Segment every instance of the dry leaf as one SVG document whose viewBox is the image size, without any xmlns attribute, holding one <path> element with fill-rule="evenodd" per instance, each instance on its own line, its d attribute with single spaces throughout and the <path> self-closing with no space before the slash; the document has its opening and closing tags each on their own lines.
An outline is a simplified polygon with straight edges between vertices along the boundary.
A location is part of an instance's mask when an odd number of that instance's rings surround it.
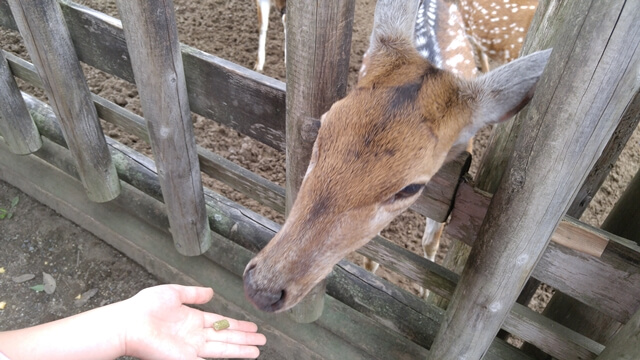
<svg viewBox="0 0 640 360">
<path fill-rule="evenodd" d="M 45 293 L 49 294 L 53 294 L 55 292 L 56 286 L 56 282 L 55 280 L 50 274 L 43 272 L 43 279 L 44 289 Z"/>
<path fill-rule="evenodd" d="M 74 306 L 79 307 L 80 307 L 86 304 L 93 296 L 97 294 L 98 290 L 97 288 L 93 288 L 79 295 L 74 302 Z"/>
<path fill-rule="evenodd" d="M 20 283 L 28 281 L 36 277 L 35 276 L 34 274 L 25 274 L 11 278 L 16 283 Z"/>
</svg>

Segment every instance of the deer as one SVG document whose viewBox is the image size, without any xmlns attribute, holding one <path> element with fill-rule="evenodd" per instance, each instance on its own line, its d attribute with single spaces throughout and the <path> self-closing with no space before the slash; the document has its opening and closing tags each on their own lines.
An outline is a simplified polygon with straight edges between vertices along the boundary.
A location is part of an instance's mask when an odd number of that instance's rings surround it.
<svg viewBox="0 0 640 360">
<path fill-rule="evenodd" d="M 418 1 L 377 0 L 365 73 L 348 95 L 333 104 L 322 117 L 309 164 L 296 199 L 284 224 L 272 239 L 247 265 L 243 274 L 245 296 L 256 308 L 266 312 L 282 312 L 294 306 L 332 271 L 333 266 L 345 256 L 365 244 L 415 201 L 431 178 L 443 164 L 463 150 L 476 131 L 487 124 L 494 124 L 508 120 L 529 102 L 550 55 L 550 50 L 533 53 L 472 79 L 467 79 L 444 69 L 439 69 L 421 55 L 413 44 Z"/>
<path fill-rule="evenodd" d="M 489 72 L 489 60 L 502 64 L 512 61 L 518 57 L 526 34 L 530 26 L 538 4 L 538 0 L 486 0 L 480 1 L 458 0 L 460 12 L 462 15 L 467 36 L 475 51 L 475 55 L 482 72 Z"/>
<path fill-rule="evenodd" d="M 266 38 L 269 21 L 269 15 L 272 4 L 280 14 L 284 27 L 285 45 L 284 44 L 285 59 L 286 63 L 286 0 L 256 0 L 259 34 L 259 42 L 257 59 L 254 70 L 261 72 L 263 72 L 266 55 Z"/>
</svg>

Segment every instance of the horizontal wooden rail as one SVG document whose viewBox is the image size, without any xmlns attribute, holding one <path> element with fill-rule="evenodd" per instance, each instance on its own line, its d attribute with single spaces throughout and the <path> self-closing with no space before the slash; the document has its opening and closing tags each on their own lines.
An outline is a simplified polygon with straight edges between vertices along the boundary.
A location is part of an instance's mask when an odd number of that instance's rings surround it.
<svg viewBox="0 0 640 360">
<path fill-rule="evenodd" d="M 533 277 L 578 300 L 599 310 L 624 324 L 640 306 L 640 247 L 634 243 L 565 216 L 556 230 L 548 247 L 542 258 L 533 271 Z M 448 236 L 471 245 L 474 241 L 491 199 L 490 195 L 475 189 L 469 184 L 463 183 L 457 195 L 450 223 L 446 230 Z M 580 249 L 580 251 L 558 244 L 560 237 L 564 243 L 569 242 L 571 247 Z"/>
<path fill-rule="evenodd" d="M 256 174 L 204 148 L 197 146 L 201 169 L 204 173 L 218 180 L 264 205 L 284 214 L 284 189 Z M 99 117 L 106 121 L 122 128 L 127 132 L 136 136 L 148 143 L 149 138 L 144 118 L 125 109 L 99 96 L 92 94 L 92 98 Z M 37 74 L 33 65 L 9 52 L 2 52 L 7 58 L 14 75 L 37 87 L 42 87 L 41 81 Z"/>
<path fill-rule="evenodd" d="M 426 304 L 415 296 L 404 291 L 343 260 L 335 269 L 328 284 L 329 294 L 410 338 L 415 342 L 426 347 L 430 345 L 442 315 L 442 310 Z M 255 252 L 261 249 L 279 229 L 279 225 L 213 192 L 204 190 L 211 227 L 214 231 Z M 458 275 L 378 236 L 359 251 L 391 269 L 395 269 L 449 299 L 458 280 Z M 529 339 L 531 343 L 542 346 L 559 341 L 566 344 L 558 354 L 569 353 L 581 354 L 599 349 L 598 345 L 570 330 L 542 321 L 537 314 L 528 313 L 520 314 L 513 310 L 504 326 L 518 336 Z M 114 140 L 106 138 L 120 178 L 158 200 L 162 199 L 155 168 L 151 160 Z M 25 102 L 41 133 L 59 145 L 65 144 L 54 114 L 47 105 L 24 93 Z M 36 154 L 68 174 L 75 174 L 73 163 L 49 152 L 50 145 Z M 501 342 L 496 342 L 491 354 L 514 351 Z M 158 213 L 158 210 L 146 209 L 142 213 Z M 162 227 L 169 227 L 167 223 L 156 223 Z M 422 331 L 416 332 L 416 325 Z"/>
<path fill-rule="evenodd" d="M 285 101 L 285 88 L 284 83 L 188 46 L 182 45 L 182 56 L 191 110 L 195 113 L 219 122 L 278 150 L 284 151 Z M 79 60 L 130 82 L 134 81 L 122 27 L 119 20 L 70 1 L 62 1 L 61 5 Z M 444 222 L 448 218 L 452 200 L 459 179 L 468 169 L 471 161 L 469 153 L 463 153 L 453 161 L 447 164 L 432 178 L 423 194 L 411 208 L 417 212 L 434 220 Z M 263 194 L 266 205 L 284 213 L 284 200 L 278 193 L 284 194 L 284 190 L 278 190 L 261 180 L 257 193 L 251 194 L 253 181 L 235 172 L 227 173 L 228 167 L 218 166 L 230 164 L 218 158 L 210 163 L 210 170 L 228 181 L 228 185 L 243 187 L 238 191 L 247 191 L 246 195 L 258 201 Z M 28 62 L 24 61 L 9 53 L 5 53 L 13 74 L 34 85 L 42 87 L 42 83 Z M 0 0 L 0 26 L 15 30 L 15 24 L 5 0 Z M 201 164 L 202 168 L 206 168 L 207 164 Z"/>
<path fill-rule="evenodd" d="M 281 151 L 284 151 L 285 111 L 285 84 L 279 81 L 193 48 L 183 45 L 182 52 L 190 106 L 193 112 L 215 120 Z M 70 1 L 61 1 L 60 5 L 64 14 L 79 60 L 130 82 L 135 82 L 120 20 Z M 0 26 L 16 30 L 16 25 L 6 0 L 1 0 L 0 5 Z"/>
</svg>

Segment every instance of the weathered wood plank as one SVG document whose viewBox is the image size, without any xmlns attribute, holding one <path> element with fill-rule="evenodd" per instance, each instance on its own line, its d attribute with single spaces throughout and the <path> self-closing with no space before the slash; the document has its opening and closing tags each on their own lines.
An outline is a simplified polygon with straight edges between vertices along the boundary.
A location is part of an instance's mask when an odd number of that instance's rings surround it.
<svg viewBox="0 0 640 360">
<path fill-rule="evenodd" d="M 41 144 L 40 136 L 36 127 L 27 110 L 17 85 L 12 75 L 5 57 L 0 52 L 0 131 L 12 152 L 16 154 L 25 155 L 36 151 L 40 148 Z"/>
<path fill-rule="evenodd" d="M 640 309 L 634 315 L 607 344 L 605 349 L 597 358 L 597 360 L 634 360 L 640 358 Z"/>
<path fill-rule="evenodd" d="M 118 1 L 119 11 L 123 21 L 124 29 L 143 112 L 145 116 L 165 204 L 167 209 L 175 246 L 181 254 L 192 256 L 203 254 L 211 243 L 211 235 L 206 214 L 200 170 L 197 155 L 186 84 L 177 32 L 173 2 L 167 1 L 161 3 L 154 1 Z"/>
<path fill-rule="evenodd" d="M 450 298 L 454 290 L 459 277 L 457 274 L 442 267 L 429 260 L 393 243 L 381 236 L 377 236 L 364 246 L 356 251 L 388 269 L 404 276 L 418 283 L 424 288 L 428 289 L 442 297 Z"/>
<path fill-rule="evenodd" d="M 431 350 L 433 359 L 480 358 L 485 352 L 537 262 L 541 258 L 553 232 L 575 196 L 583 180 L 610 138 L 626 108 L 640 86 L 636 79 L 640 67 L 639 40 L 640 32 L 640 4 L 621 1 L 610 2 L 587 1 L 567 4 L 564 23 L 560 35 L 565 38 L 564 46 L 555 48 L 546 71 L 537 86 L 536 93 L 529 108 L 508 167 L 489 208 L 476 242 Z"/>
<path fill-rule="evenodd" d="M 565 360 L 578 360 L 595 359 L 597 355 L 601 352 L 604 346 L 563 326 L 558 324 L 547 318 L 522 305 L 515 303 L 511 310 L 503 325 L 503 329 L 517 336 L 523 340 L 534 344 L 539 348 L 555 358 Z M 539 334 L 541 330 L 550 332 L 550 334 Z M 544 327 L 539 325 L 544 323 Z M 540 339 L 545 339 L 541 343 Z"/>
<path fill-rule="evenodd" d="M 346 95 L 349 67 L 349 60 L 355 0 L 340 0 L 327 2 L 307 1 L 295 1 L 287 4 L 287 90 L 286 143 L 286 215 L 291 210 L 308 166 L 313 146 L 319 126 L 319 119 L 335 102 Z M 324 296 L 312 296 L 322 292 L 325 285 L 324 280 L 314 288 L 307 297 L 290 310 L 291 317 L 301 322 L 313 321 L 321 315 Z"/>
<path fill-rule="evenodd" d="M 552 241 L 534 270 L 532 276 L 562 292 L 575 298 L 591 306 L 621 322 L 625 322 L 640 304 L 640 246 L 602 230 L 596 229 L 565 216 L 552 236 L 552 240 L 560 233 L 564 232 L 574 239 L 580 239 L 585 234 L 597 244 L 607 244 L 599 257 L 594 256 L 559 245 Z M 446 230 L 448 236 L 472 245 L 477 236 L 478 230 L 491 200 L 491 196 L 473 188 L 469 184 L 463 183 L 457 196 L 450 223 Z"/>
<path fill-rule="evenodd" d="M 208 207 L 211 228 L 254 252 L 265 246 L 279 228 L 279 225 L 265 219 L 215 193 L 205 190 Z M 396 269 L 410 278 L 421 283 L 447 299 L 451 297 L 458 279 L 458 275 L 402 248 L 381 237 L 377 237 L 358 251 L 391 269 Z M 153 161 L 112 139 L 108 139 L 109 147 L 121 180 L 130 184 L 156 199 L 162 201 L 162 196 Z M 342 301 L 366 308 L 366 313 L 372 314 L 372 318 L 384 324 L 392 324 L 394 306 L 377 306 L 376 303 L 393 304 L 397 296 L 385 301 L 369 297 L 354 296 L 354 288 L 367 293 L 364 289 L 375 284 L 373 291 L 388 292 L 389 286 L 381 286 L 382 282 L 369 273 L 360 271 L 355 275 L 345 271 L 352 268 L 348 266 L 344 268 L 337 268 L 336 272 L 343 283 L 352 284 L 346 289 L 336 293 L 330 290 L 331 294 Z M 25 101 L 42 134 L 60 145 L 65 147 L 65 142 L 52 110 L 47 105 L 32 97 L 25 94 Z M 47 148 L 39 150 L 37 155 L 67 173 L 77 177 L 77 172 L 73 163 L 57 156 Z M 151 208 L 142 208 L 138 202 L 136 214 L 155 218 L 153 223 L 160 228 L 168 228 L 169 224 L 162 210 Z M 533 343 L 548 343 L 552 341 L 548 336 L 558 336 L 556 332 L 545 329 L 545 325 L 529 319 L 529 324 L 539 329 L 533 333 L 540 338 L 533 339 Z M 499 341 L 489 350 L 499 359 L 515 359 L 523 355 L 511 354 L 514 350 Z M 228 254 L 228 264 L 223 266 L 241 275 L 245 263 L 232 267 L 234 257 L 226 249 L 220 253 Z M 438 309 L 419 310 L 425 313 L 437 313 Z M 422 319 L 431 319 L 435 316 L 420 317 Z M 558 337 L 557 341 L 571 342 Z M 513 323 L 519 322 L 517 318 L 509 321 Z M 416 310 L 406 309 L 399 313 Z M 330 289 L 337 288 L 330 283 Z M 516 315 L 510 312 L 509 318 Z M 423 305 L 416 307 L 422 309 Z"/>
<path fill-rule="evenodd" d="M 183 59 L 189 94 L 189 103 L 193 112 L 215 120 L 281 151 L 285 150 L 285 86 L 283 82 L 276 80 L 190 47 L 182 45 Z M 120 20 L 68 0 L 62 0 L 60 4 L 64 14 L 79 58 L 83 62 L 128 81 L 135 82 Z M 0 0 L 0 25 L 12 29 L 16 29 L 11 13 L 4 4 L 6 0 Z M 225 89 L 225 93 L 218 90 Z"/>
<path fill-rule="evenodd" d="M 75 52 L 71 38 L 58 4 L 56 0 L 47 0 L 37 3 L 12 0 L 9 3 L 31 58 L 34 62 L 42 80 L 46 92 L 58 117 L 61 121 L 65 136 L 80 170 L 83 184 L 90 199 L 99 202 L 110 201 L 119 195 L 119 183 L 115 169 L 111 161 L 101 127 L 100 127 L 94 106 L 91 102 L 89 90 Z"/>
</svg>

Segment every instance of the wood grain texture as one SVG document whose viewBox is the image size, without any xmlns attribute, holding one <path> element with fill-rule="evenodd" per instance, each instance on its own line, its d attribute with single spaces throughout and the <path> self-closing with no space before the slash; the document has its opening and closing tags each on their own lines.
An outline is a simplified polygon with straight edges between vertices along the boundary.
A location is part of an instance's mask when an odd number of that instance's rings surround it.
<svg viewBox="0 0 640 360">
<path fill-rule="evenodd" d="M 174 243 L 178 251 L 184 255 L 193 256 L 202 254 L 211 245 L 211 235 L 207 219 L 201 177 L 196 148 L 176 24 L 173 2 L 169 0 L 164 2 L 150 1 L 119 1 L 118 5 L 131 58 L 132 65 L 157 167 L 164 200 L 167 207 Z"/>
<path fill-rule="evenodd" d="M 53 108 L 61 122 L 65 137 L 78 165 L 84 186 L 90 199 L 99 202 L 105 202 L 113 199 L 119 195 L 119 183 L 115 169 L 111 161 L 102 130 L 90 97 L 90 92 L 79 63 L 67 28 L 57 1 L 49 0 L 38 2 L 26 2 L 11 0 L 9 3 L 19 29 L 31 58 L 34 62 Z"/>
<path fill-rule="evenodd" d="M 281 151 L 285 150 L 285 84 L 279 81 L 188 46 L 181 45 L 191 111 L 221 123 Z M 130 82 L 134 82 L 134 76 L 120 20 L 67 0 L 61 0 L 60 5 L 63 11 L 79 59 L 84 62 L 101 70 L 119 77 Z M 0 0 L 0 25 L 15 30 L 15 22 L 4 0 Z M 220 92 L 221 87 L 227 91 Z"/>
<path fill-rule="evenodd" d="M 519 334 L 518 337 L 523 340 L 535 344 L 539 348 L 555 358 L 565 360 L 578 360 L 595 359 L 598 354 L 603 350 L 604 346 L 565 327 L 560 325 L 524 306 L 516 303 L 512 308 L 510 314 L 505 320 L 503 328 L 511 334 Z M 547 331 L 551 333 L 544 335 L 538 333 L 540 331 Z M 545 324 L 541 328 L 540 324 Z"/>
<path fill-rule="evenodd" d="M 562 292 L 575 298 L 622 322 L 626 321 L 640 304 L 640 246 L 634 243 L 602 230 L 594 228 L 565 216 L 555 232 L 564 232 L 574 239 L 580 239 L 583 234 L 588 233 L 588 238 L 594 239 L 597 244 L 607 244 L 599 258 L 558 244 L 554 240 L 556 234 L 552 235 L 552 241 L 534 269 L 532 276 Z M 473 245 L 491 199 L 489 195 L 473 188 L 468 184 L 461 184 L 450 223 L 447 229 L 447 236 Z"/>
<path fill-rule="evenodd" d="M 321 1 L 293 1 L 287 5 L 287 71 L 286 164 L 286 212 L 290 210 L 294 202 L 307 169 L 320 118 L 330 107 L 333 103 L 346 95 L 355 0 Z M 321 313 L 323 297 L 317 296 L 312 299 L 307 297 L 289 311 L 293 318 L 301 322 L 314 321 Z M 314 294 L 322 291 L 319 289 L 313 289 Z M 318 287 L 324 287 L 322 282 Z"/>
<path fill-rule="evenodd" d="M 640 36 L 640 4 L 621 1 L 607 3 L 587 1 L 567 4 L 564 23 L 558 34 L 565 39 L 564 46 L 555 48 L 546 70 L 538 84 L 536 92 L 528 110 L 507 169 L 493 198 L 476 241 L 448 309 L 442 326 L 431 349 L 432 359 L 481 358 L 500 327 L 537 262 L 541 258 L 553 232 L 572 201 L 586 176 L 613 133 L 626 108 L 638 90 L 637 74 L 640 69 L 639 40 L 634 36 Z"/>
<path fill-rule="evenodd" d="M 40 136 L 36 127 L 28 112 L 16 83 L 11 72 L 7 61 L 4 56 L 0 52 L 0 131 L 12 152 L 21 155 L 29 154 L 36 151 L 40 148 L 41 144 Z"/>
</svg>

